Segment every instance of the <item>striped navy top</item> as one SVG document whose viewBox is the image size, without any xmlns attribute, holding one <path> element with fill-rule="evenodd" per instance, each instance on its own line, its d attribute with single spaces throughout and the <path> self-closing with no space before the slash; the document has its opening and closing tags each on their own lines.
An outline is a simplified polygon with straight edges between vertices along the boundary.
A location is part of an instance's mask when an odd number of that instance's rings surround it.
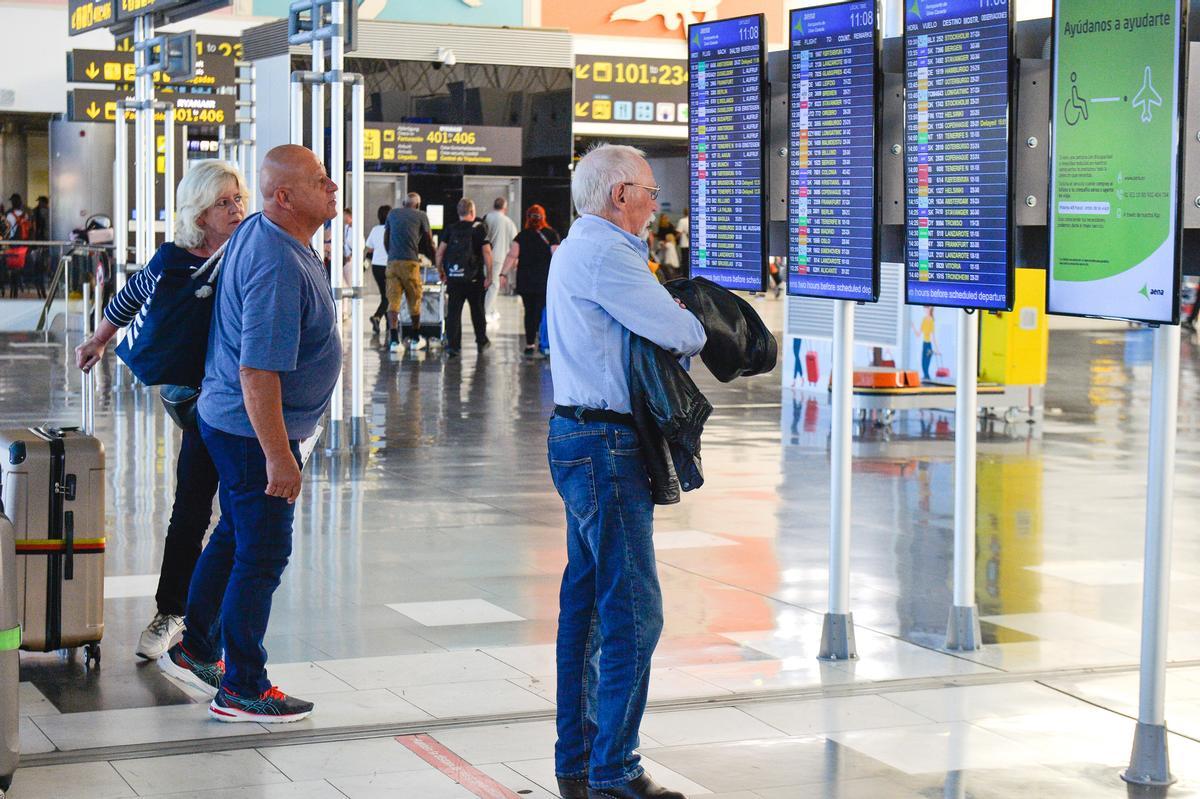
<svg viewBox="0 0 1200 799">
<path fill-rule="evenodd" d="M 164 269 L 170 268 L 175 269 L 186 268 L 192 271 L 196 270 L 206 262 L 207 258 L 196 256 L 171 242 L 166 242 L 159 248 L 146 267 L 134 274 L 104 309 L 105 318 L 116 327 L 124 327 L 129 325 L 152 295 Z"/>
</svg>

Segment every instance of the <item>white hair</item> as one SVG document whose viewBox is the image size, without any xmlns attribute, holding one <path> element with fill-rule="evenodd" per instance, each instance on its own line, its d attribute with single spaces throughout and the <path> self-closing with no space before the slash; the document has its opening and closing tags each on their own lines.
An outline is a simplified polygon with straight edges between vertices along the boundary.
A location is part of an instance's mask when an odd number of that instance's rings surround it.
<svg viewBox="0 0 1200 799">
<path fill-rule="evenodd" d="M 226 190 L 230 181 L 234 182 L 242 195 L 247 195 L 247 187 L 239 170 L 226 161 L 213 159 L 202 161 L 190 168 L 178 185 L 176 197 L 176 217 L 173 243 L 184 249 L 196 248 L 203 243 L 205 232 L 197 223 L 200 217 L 215 204 L 220 195 Z"/>
<path fill-rule="evenodd" d="M 609 210 L 611 203 L 611 190 L 615 185 L 626 182 L 637 182 L 645 154 L 641 149 L 625 145 L 599 144 L 588 151 L 575 166 L 571 186 L 571 192 L 573 203 L 580 214 L 602 215 Z"/>
</svg>

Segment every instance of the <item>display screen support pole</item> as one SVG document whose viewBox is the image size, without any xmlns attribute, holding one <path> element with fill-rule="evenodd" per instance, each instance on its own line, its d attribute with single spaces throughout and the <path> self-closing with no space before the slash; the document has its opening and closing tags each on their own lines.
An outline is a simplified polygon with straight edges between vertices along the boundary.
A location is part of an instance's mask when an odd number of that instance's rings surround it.
<svg viewBox="0 0 1200 799">
<path fill-rule="evenodd" d="M 172 240 L 174 236 L 174 230 L 176 210 L 175 199 L 176 176 L 175 145 L 175 126 L 176 116 L 174 104 L 167 103 L 163 105 L 164 119 L 164 221 L 164 240 Z"/>
<path fill-rule="evenodd" d="M 946 643 L 946 649 L 965 651 L 978 650 L 981 644 L 978 610 L 975 598 L 976 472 L 978 401 L 977 385 L 979 313 L 960 309 L 958 313 L 957 341 L 958 375 L 956 402 L 954 551 L 953 574 L 953 602 L 949 615 Z"/>
<path fill-rule="evenodd" d="M 335 311 L 335 324 L 341 340 L 345 341 L 344 308 L 344 224 L 342 212 L 346 195 L 343 176 L 345 164 L 345 88 L 341 78 L 344 67 L 344 38 L 336 27 L 343 14 L 343 0 L 333 0 L 330 13 L 336 33 L 329 39 L 330 69 L 325 79 L 329 82 L 329 158 L 326 170 L 337 183 L 336 201 L 337 215 L 330 224 L 330 275 Z M 340 363 L 330 408 L 330 426 L 326 441 L 327 450 L 332 453 L 344 449 L 348 438 L 345 426 L 343 398 L 344 390 L 345 365 L 344 360 Z M 359 350 L 362 341 L 354 341 L 351 348 Z M 313 40 L 314 52 L 319 40 Z"/>
<path fill-rule="evenodd" d="M 1170 773 L 1165 716 L 1165 675 L 1167 658 L 1169 585 L 1172 540 L 1174 475 L 1178 406 L 1181 328 L 1174 325 L 1161 325 L 1155 330 L 1150 417 L 1140 671 L 1139 710 L 1129 768 L 1121 774 L 1127 782 L 1145 785 L 1168 785 L 1176 781 Z"/>
<path fill-rule="evenodd" d="M 312 142 L 311 147 L 321 165 L 326 163 L 324 135 L 325 125 L 325 87 L 323 83 L 318 82 L 311 85 L 311 113 L 312 125 L 311 136 Z M 324 74 L 325 68 L 324 42 L 320 39 L 314 38 L 311 42 L 311 50 L 312 54 L 311 71 L 319 76 Z M 322 226 L 313 236 L 313 247 L 318 254 L 324 253 L 324 227 Z"/>
<path fill-rule="evenodd" d="M 351 308 L 352 371 L 351 410 L 351 445 L 357 449 L 367 446 L 368 430 L 365 416 L 363 338 L 363 263 L 365 219 L 365 144 L 364 140 L 365 118 L 365 87 L 361 76 L 355 76 L 359 79 L 352 84 L 351 143 L 351 184 L 350 189 L 352 218 L 351 239 L 351 269 L 353 296 Z"/>
<path fill-rule="evenodd" d="M 823 660 L 848 660 L 857 658 L 852 615 L 849 608 L 851 517 L 852 390 L 855 305 L 854 301 L 834 300 L 833 357 L 832 364 L 831 479 L 829 581 L 829 610 L 824 616 L 819 658 Z"/>
</svg>

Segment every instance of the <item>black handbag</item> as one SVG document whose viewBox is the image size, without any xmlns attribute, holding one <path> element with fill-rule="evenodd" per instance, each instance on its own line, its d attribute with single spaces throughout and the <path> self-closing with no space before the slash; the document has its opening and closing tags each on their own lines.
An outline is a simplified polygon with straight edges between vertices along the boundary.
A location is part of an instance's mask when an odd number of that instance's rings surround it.
<svg viewBox="0 0 1200 799">
<path fill-rule="evenodd" d="M 181 430 L 193 430 L 198 429 L 196 408 L 200 391 L 189 386 L 171 385 L 165 385 L 160 388 L 160 398 L 168 415 Z"/>
</svg>

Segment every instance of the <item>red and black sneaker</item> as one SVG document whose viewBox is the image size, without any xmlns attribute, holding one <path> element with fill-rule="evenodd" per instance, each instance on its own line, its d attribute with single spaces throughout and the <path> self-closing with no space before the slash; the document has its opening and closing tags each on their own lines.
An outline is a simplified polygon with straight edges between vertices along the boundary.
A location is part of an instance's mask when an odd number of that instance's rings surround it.
<svg viewBox="0 0 1200 799">
<path fill-rule="evenodd" d="M 274 686 L 257 697 L 244 697 L 224 687 L 219 690 L 209 707 L 210 716 L 222 722 L 288 723 L 301 720 L 310 715 L 314 707 L 313 703 L 288 696 Z"/>
</svg>

